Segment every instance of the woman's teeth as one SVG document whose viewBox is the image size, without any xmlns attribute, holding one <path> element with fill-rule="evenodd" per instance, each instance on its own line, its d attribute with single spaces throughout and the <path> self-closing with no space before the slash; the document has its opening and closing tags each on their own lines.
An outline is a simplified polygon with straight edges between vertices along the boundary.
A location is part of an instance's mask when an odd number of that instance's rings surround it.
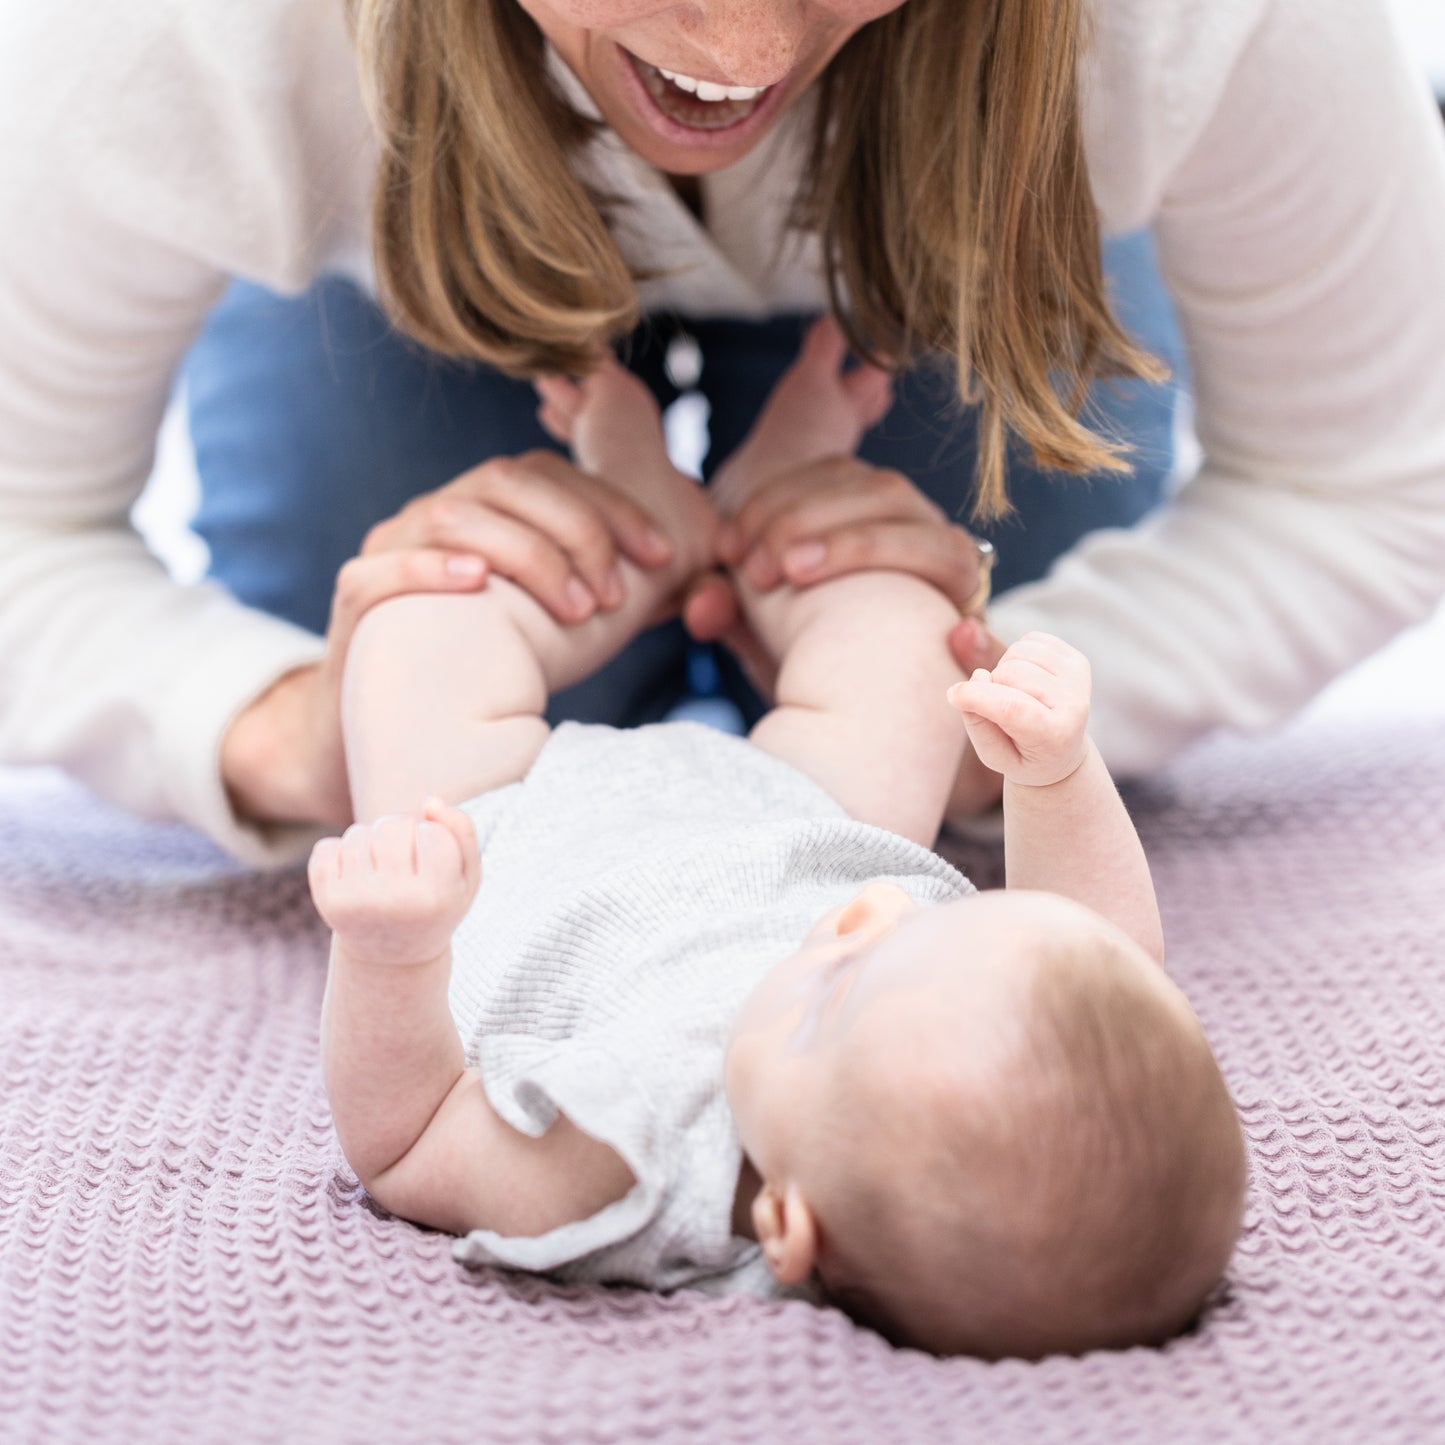
<svg viewBox="0 0 1445 1445">
<path fill-rule="evenodd" d="M 728 86 L 660 68 L 633 56 L 634 68 L 657 106 L 675 122 L 698 130 L 720 130 L 736 124 L 751 114 L 771 87 Z"/>
<path fill-rule="evenodd" d="M 699 100 L 712 103 L 724 100 L 744 101 L 752 99 L 762 94 L 766 87 L 725 86 L 670 71 L 656 66 L 661 75 L 686 92 L 696 95 Z"/>
</svg>

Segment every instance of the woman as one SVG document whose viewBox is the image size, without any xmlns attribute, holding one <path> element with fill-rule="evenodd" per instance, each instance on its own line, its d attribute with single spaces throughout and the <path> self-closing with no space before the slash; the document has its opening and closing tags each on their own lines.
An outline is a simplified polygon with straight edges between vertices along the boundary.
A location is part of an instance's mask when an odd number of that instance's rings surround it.
<svg viewBox="0 0 1445 1445">
<path fill-rule="evenodd" d="M 1096 739 L 1116 771 L 1146 770 L 1212 725 L 1266 726 L 1434 604 L 1445 572 L 1445 146 L 1378 5 L 1291 0 L 1097 0 L 1093 14 L 1062 0 L 357 0 L 260 0 L 246 7 L 144 0 L 113 14 L 69 1 L 0 20 L 0 103 L 13 144 L 0 163 L 6 222 L 0 267 L 0 757 L 61 762 L 131 808 L 190 818 L 239 855 L 260 863 L 297 857 L 316 824 L 348 817 L 333 707 L 347 628 L 362 607 L 398 589 L 480 586 L 458 553 L 514 574 L 557 612 L 603 604 L 614 547 L 648 560 L 644 522 L 554 456 L 492 462 L 398 511 L 340 583 L 329 644 L 212 589 L 173 588 L 125 527 L 174 368 L 229 276 L 296 292 L 327 271 L 364 279 L 372 250 L 382 294 L 424 343 L 518 373 L 581 367 L 588 347 L 669 312 L 734 333 L 719 356 L 764 339 L 768 359 L 735 367 L 741 393 L 786 360 L 785 322 L 843 297 L 859 345 L 909 365 L 949 352 L 978 414 L 980 504 L 998 508 L 1006 431 L 1055 469 L 1111 468 L 1118 456 L 1069 415 L 1095 376 L 1154 374 L 1106 306 L 1096 240 L 1151 224 L 1188 338 L 1206 460 L 1201 476 L 1142 526 L 1087 537 L 1044 579 L 1013 589 L 955 647 L 970 662 L 1032 626 L 1062 632 L 1096 660 Z M 776 574 L 781 542 L 824 542 L 824 559 L 799 584 L 865 560 L 929 575 L 965 605 L 977 583 L 955 457 L 942 506 L 867 471 L 779 481 L 774 530 L 746 536 Z M 246 559 L 284 529 L 225 509 L 264 481 L 255 473 L 203 504 L 221 572 L 247 594 Z M 926 371 L 889 420 L 918 454 L 946 392 Z M 691 625 L 710 636 L 728 628 L 727 596 L 713 585 L 692 599 Z M 1056 478 L 1031 501 L 1023 536 L 1040 535 L 1069 482 Z M 287 465 L 322 438 L 308 472 L 326 471 L 325 428 L 301 426 L 284 442 Z M 493 418 L 531 407 L 489 373 L 478 380 Z M 1132 521 L 1150 500 L 1126 495 L 1105 520 Z M 964 768 L 958 809 L 987 801 Z"/>
</svg>

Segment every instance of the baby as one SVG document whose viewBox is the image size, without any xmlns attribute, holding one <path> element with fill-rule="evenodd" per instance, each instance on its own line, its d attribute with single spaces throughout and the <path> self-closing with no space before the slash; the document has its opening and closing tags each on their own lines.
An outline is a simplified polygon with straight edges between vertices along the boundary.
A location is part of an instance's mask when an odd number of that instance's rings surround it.
<svg viewBox="0 0 1445 1445">
<path fill-rule="evenodd" d="M 1090 671 L 1077 651 L 1039 633 L 1016 642 L 995 670 L 960 681 L 944 643 L 954 609 L 918 578 L 876 571 L 762 594 L 736 576 L 747 620 L 779 663 L 774 707 L 744 740 L 684 722 L 627 731 L 543 722 L 548 694 L 588 674 L 623 644 L 715 555 L 718 513 L 667 460 L 657 408 L 641 384 L 610 362 L 582 384 L 542 382 L 543 422 L 571 443 L 579 464 L 643 502 L 672 538 L 672 563 L 647 574 L 622 563 L 610 610 L 567 628 L 504 579 L 475 594 L 397 598 L 363 618 L 347 665 L 345 727 L 357 825 L 314 850 L 310 886 L 334 937 L 323 1023 L 324 1073 L 342 1149 L 371 1196 L 395 1214 L 457 1234 L 459 1260 L 646 1286 L 820 1292 L 895 1341 L 942 1353 L 1035 1356 L 1160 1340 L 1184 1327 L 1225 1268 L 1240 1224 L 1246 1165 L 1236 1113 L 1197 1019 L 1164 972 L 1157 907 L 1140 843 L 1086 729 Z M 887 378 L 867 367 L 845 371 L 842 334 L 821 322 L 714 488 L 724 512 L 737 512 L 772 474 L 849 451 L 888 405 Z M 1007 889 L 981 893 L 931 851 L 966 738 L 1005 779 Z"/>
</svg>

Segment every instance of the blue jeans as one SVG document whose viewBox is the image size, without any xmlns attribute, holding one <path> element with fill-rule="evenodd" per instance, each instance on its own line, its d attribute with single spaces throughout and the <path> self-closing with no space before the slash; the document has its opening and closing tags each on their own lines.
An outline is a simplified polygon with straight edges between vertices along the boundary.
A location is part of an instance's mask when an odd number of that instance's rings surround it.
<svg viewBox="0 0 1445 1445">
<path fill-rule="evenodd" d="M 392 330 L 374 303 L 349 283 L 330 278 L 298 298 L 281 298 L 238 282 L 216 307 L 184 366 L 202 496 L 194 528 L 210 547 L 212 574 L 244 602 L 317 631 L 325 628 L 335 575 L 373 524 L 488 457 L 554 445 L 537 424 L 532 388 L 485 367 L 439 359 Z M 1172 421 L 1177 382 L 1155 387 L 1131 382 L 1102 385 L 1093 400 L 1095 424 L 1134 445 L 1132 476 L 1086 479 L 1042 471 L 1016 455 L 1008 476 L 1014 516 L 976 529 L 996 543 L 996 591 L 1037 578 L 1082 535 L 1097 528 L 1132 525 L 1158 504 L 1172 465 Z M 966 518 L 973 495 L 975 417 L 955 404 L 951 377 L 924 367 L 900 379 L 895 407 L 860 449 L 865 460 L 901 470 L 951 515 Z M 554 698 L 551 716 L 618 723 L 646 722 L 665 715 L 696 680 L 713 672 L 750 719 L 760 706 L 726 654 L 699 655 L 674 622 L 647 632 L 593 678 Z M 798 346 L 809 317 L 792 316 L 761 322 L 687 321 L 704 357 L 699 386 L 711 407 L 705 475 L 735 447 Z M 1150 240 L 1142 233 L 1107 245 L 1106 264 L 1121 320 L 1180 375 L 1184 357 L 1171 306 L 1154 269 Z M 666 407 L 677 395 L 663 364 L 678 323 L 654 316 L 635 333 L 623 356 Z"/>
</svg>

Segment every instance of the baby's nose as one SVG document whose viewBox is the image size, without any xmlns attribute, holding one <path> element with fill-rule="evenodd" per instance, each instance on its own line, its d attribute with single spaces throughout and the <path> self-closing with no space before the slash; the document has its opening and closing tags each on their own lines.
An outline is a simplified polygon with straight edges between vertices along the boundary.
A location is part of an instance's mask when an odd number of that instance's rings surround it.
<svg viewBox="0 0 1445 1445">
<path fill-rule="evenodd" d="M 878 933 L 888 928 L 901 916 L 917 907 L 911 897 L 897 884 L 885 879 L 877 879 L 869 882 L 845 908 L 839 918 L 837 932 L 841 935 L 851 933 Z"/>
</svg>

